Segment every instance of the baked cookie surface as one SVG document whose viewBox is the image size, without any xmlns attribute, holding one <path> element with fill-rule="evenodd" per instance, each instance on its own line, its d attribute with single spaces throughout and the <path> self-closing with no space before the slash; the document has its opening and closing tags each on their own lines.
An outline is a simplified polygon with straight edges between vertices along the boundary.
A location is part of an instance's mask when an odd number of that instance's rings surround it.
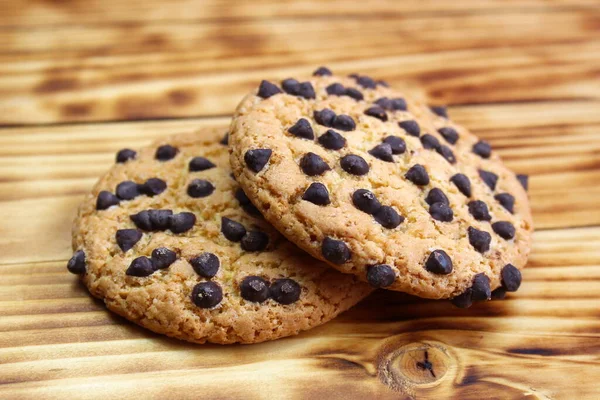
<svg viewBox="0 0 600 400">
<path fill-rule="evenodd" d="M 505 166 L 489 145 L 449 119 L 443 107 L 430 107 L 366 76 L 335 77 L 327 68 L 321 68 L 303 82 L 293 79 L 276 82 L 263 81 L 257 91 L 247 95 L 237 108 L 230 130 L 231 165 L 236 178 L 254 204 L 277 229 L 301 248 L 345 273 L 353 274 L 377 287 L 402 291 L 425 298 L 455 298 L 458 306 L 469 306 L 471 301 L 491 297 L 491 291 L 497 288 L 496 297 L 520 285 L 520 269 L 526 264 L 533 229 L 524 176 L 517 176 Z"/>
<path fill-rule="evenodd" d="M 173 136 L 139 151 L 124 149 L 117 154 L 117 163 L 99 181 L 81 204 L 72 232 L 74 255 L 68 264 L 69 271 L 79 274 L 91 293 L 104 301 L 109 309 L 155 332 L 197 343 L 255 343 L 292 335 L 328 321 L 369 294 L 372 289 L 352 276 L 342 274 L 309 256 L 287 241 L 260 216 L 231 176 L 226 143 L 221 143 L 223 129 L 205 129 L 196 133 Z"/>
</svg>

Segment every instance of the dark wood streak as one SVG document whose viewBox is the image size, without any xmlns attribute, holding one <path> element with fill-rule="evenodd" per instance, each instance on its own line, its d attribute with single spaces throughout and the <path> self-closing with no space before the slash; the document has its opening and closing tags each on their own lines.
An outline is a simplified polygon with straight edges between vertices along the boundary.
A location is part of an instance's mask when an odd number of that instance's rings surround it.
<svg viewBox="0 0 600 400">
<path fill-rule="evenodd" d="M 531 355 L 548 356 L 559 355 L 562 353 L 553 349 L 543 348 L 537 348 L 512 348 L 507 350 L 507 352 L 515 354 L 526 355 Z"/>
<path fill-rule="evenodd" d="M 52 78 L 42 82 L 34 88 L 34 92 L 40 94 L 51 93 L 69 90 L 75 89 L 78 85 L 77 81 L 73 79 L 67 78 Z"/>
</svg>

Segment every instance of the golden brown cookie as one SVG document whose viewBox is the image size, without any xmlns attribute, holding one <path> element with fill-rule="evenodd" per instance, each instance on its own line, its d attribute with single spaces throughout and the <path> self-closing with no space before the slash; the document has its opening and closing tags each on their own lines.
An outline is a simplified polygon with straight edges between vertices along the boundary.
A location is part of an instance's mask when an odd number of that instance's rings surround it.
<svg viewBox="0 0 600 400">
<path fill-rule="evenodd" d="M 73 227 L 73 246 L 75 253 L 68 265 L 70 271 L 79 274 L 91 293 L 104 301 L 109 309 L 155 332 L 197 343 L 255 343 L 292 335 L 328 321 L 366 296 L 372 289 L 352 276 L 341 274 L 307 255 L 285 239 L 264 220 L 248 200 L 230 174 L 227 147 L 220 142 L 222 131 L 205 129 L 193 134 L 173 136 L 137 152 L 126 149 L 118 153 L 117 162 L 83 201 Z"/>
<path fill-rule="evenodd" d="M 449 119 L 443 107 L 430 107 L 366 76 L 335 77 L 327 68 L 321 68 L 303 82 L 293 79 L 272 83 L 264 80 L 258 89 L 244 98 L 238 107 L 230 131 L 231 166 L 238 181 L 254 204 L 277 229 L 300 247 L 343 272 L 355 275 L 377 287 L 401 291 L 427 298 L 453 298 L 456 305 L 469 306 L 473 300 L 490 299 L 492 289 L 499 288 L 495 295 L 501 296 L 505 290 L 516 290 L 530 249 L 532 222 L 526 191 L 516 175 L 506 167 L 489 145 Z"/>
</svg>

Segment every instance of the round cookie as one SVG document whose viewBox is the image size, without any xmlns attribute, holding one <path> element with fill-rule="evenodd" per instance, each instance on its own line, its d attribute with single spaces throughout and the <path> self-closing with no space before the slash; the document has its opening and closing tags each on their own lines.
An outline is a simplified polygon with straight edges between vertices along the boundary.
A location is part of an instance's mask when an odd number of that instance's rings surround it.
<svg viewBox="0 0 600 400">
<path fill-rule="evenodd" d="M 69 271 L 79 274 L 91 293 L 104 301 L 109 309 L 155 332 L 197 343 L 255 343 L 285 337 L 325 323 L 369 294 L 372 289 L 352 276 L 342 274 L 309 256 L 286 240 L 263 219 L 235 182 L 229 169 L 227 147 L 220 143 L 222 132 L 206 129 L 197 133 L 174 136 L 137 152 L 126 149 L 117 153 L 117 162 L 86 197 L 79 209 L 73 228 L 73 247 L 76 252 L 68 264 Z"/>
<path fill-rule="evenodd" d="M 334 76 L 327 68 L 319 68 L 312 77 L 303 82 L 293 79 L 272 83 L 264 80 L 258 89 L 245 97 L 238 107 L 230 129 L 230 162 L 237 180 L 266 219 L 290 240 L 311 254 L 343 272 L 355 275 L 377 287 L 402 291 L 425 298 L 455 298 L 454 304 L 464 307 L 481 298 L 490 299 L 492 290 L 498 288 L 493 297 L 502 297 L 504 291 L 516 290 L 520 281 L 519 269 L 526 265 L 533 228 L 526 190 L 526 176 L 517 176 L 505 167 L 491 147 L 449 119 L 445 107 L 430 107 L 366 76 Z"/>
</svg>

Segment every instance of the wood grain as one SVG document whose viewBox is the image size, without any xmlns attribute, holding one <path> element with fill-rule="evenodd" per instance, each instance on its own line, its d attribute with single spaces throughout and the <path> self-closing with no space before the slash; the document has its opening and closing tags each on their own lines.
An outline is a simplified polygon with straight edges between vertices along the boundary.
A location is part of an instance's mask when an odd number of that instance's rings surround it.
<svg viewBox="0 0 600 400">
<path fill-rule="evenodd" d="M 501 398 L 565 398 L 572 391 L 558 378 L 578 373 L 585 382 L 577 389 L 581 398 L 595 398 L 594 379 L 600 372 L 597 356 L 600 344 L 600 227 L 540 230 L 535 234 L 533 251 L 522 289 L 506 301 L 483 304 L 466 311 L 451 307 L 448 303 L 423 300 L 395 293 L 379 293 L 332 323 L 299 336 L 256 346 L 191 346 L 149 333 L 106 311 L 100 302 L 93 300 L 63 267 L 70 253 L 70 222 L 82 193 L 88 190 L 97 176 L 112 163 L 115 149 L 146 143 L 160 135 L 189 131 L 203 125 L 227 127 L 227 119 L 139 122 L 49 127 L 12 128 L 0 131 L 2 180 L 10 180 L 1 192 L 0 218 L 8 223 L 0 238 L 0 357 L 1 397 L 85 398 L 82 394 L 93 388 L 88 398 L 103 396 L 130 398 L 142 395 L 158 399 L 167 387 L 171 395 L 186 397 L 198 389 L 229 398 L 262 398 L 276 394 L 287 399 L 348 392 L 357 397 L 397 398 L 400 393 L 420 399 L 451 393 L 456 398 L 475 398 L 501 392 Z M 457 120 L 471 121 L 475 129 L 491 141 L 501 141 L 500 153 L 511 162 L 510 149 L 529 148 L 532 160 L 556 146 L 551 138 L 564 135 L 587 135 L 580 122 L 598 118 L 594 104 L 572 102 L 528 105 L 461 106 L 450 110 Z M 572 204 L 562 219 L 552 209 L 561 193 L 580 188 L 582 181 L 600 179 L 598 168 L 550 173 L 542 167 L 542 173 L 532 170 L 531 195 L 534 206 L 548 198 L 547 214 L 536 212 L 535 219 L 560 228 L 589 224 L 596 203 L 587 203 L 588 219 L 577 220 L 578 211 L 586 209 L 586 202 Z M 431 382 L 427 372 L 415 367 L 426 351 L 435 356 L 434 371 L 445 371 L 444 376 Z M 547 372 L 522 379 L 524 370 L 544 367 Z M 265 375 L 279 386 L 275 393 L 264 388 Z M 572 197 L 598 200 L 600 195 L 587 187 L 586 195 Z M 517 134 L 524 128 L 533 133 L 525 136 Z M 236 385 L 223 385 L 234 376 Z M 313 384 L 315 380 L 328 383 L 326 387 Z M 45 142 L 56 146 L 44 152 Z M 551 166 L 555 157 L 549 156 L 546 162 Z M 588 140 L 600 140 L 587 132 Z"/>
<path fill-rule="evenodd" d="M 375 15 L 382 18 L 395 15 L 454 13 L 501 13 L 518 9 L 522 12 L 568 9 L 577 9 L 583 12 L 599 7 L 595 0 L 489 0 L 485 1 L 473 0 L 449 1 L 427 0 L 408 0 L 400 2 L 392 0 L 371 0 L 367 6 L 341 0 L 322 2 L 314 0 L 291 1 L 259 0 L 251 3 L 235 2 L 233 7 L 230 2 L 217 0 L 179 0 L 167 2 L 156 0 L 131 0 L 126 3 L 115 1 L 91 0 L 71 0 L 64 2 L 49 0 L 32 2 L 25 0 L 14 0 L 3 4 L 0 10 L 0 25 L 27 27 L 32 25 L 67 24 L 72 22 L 102 24 L 107 22 L 118 23 L 137 21 L 162 21 L 167 20 L 190 21 L 231 20 L 242 19 L 291 17 L 296 18 L 324 18 Z"/>
<path fill-rule="evenodd" d="M 120 25 L 41 27 L 29 30 L 0 30 L 0 48 L 7 48 L 0 58 L 0 124 L 19 124 L 228 115 L 243 95 L 256 86 L 263 78 L 277 79 L 309 74 L 317 65 L 327 64 L 338 73 L 368 71 L 395 84 L 410 84 L 424 89 L 434 101 L 457 104 L 493 102 L 598 98 L 600 77 L 600 12 L 599 8 L 580 12 L 572 11 L 470 15 L 458 17 L 436 14 L 414 18 L 397 17 L 382 25 L 379 17 L 367 18 L 297 21 L 242 22 L 197 24 L 155 23 Z"/>
<path fill-rule="evenodd" d="M 146 332 L 109 313 L 64 271 L 64 261 L 5 265 L 0 270 L 0 350 L 2 386 L 0 392 L 3 398 L 22 395 L 80 396 L 85 388 L 94 388 L 93 399 L 101 395 L 128 398 L 141 395 L 158 396 L 166 386 L 187 397 L 187 390 L 202 389 L 229 397 L 261 398 L 271 391 L 262 392 L 257 383 L 269 377 L 268 383 L 277 382 L 277 393 L 287 398 L 305 398 L 307 387 L 322 395 L 324 388 L 310 384 L 317 376 L 328 383 L 326 391 L 389 398 L 399 395 L 380 383 L 383 365 L 401 378 L 392 385 L 404 385 L 402 390 L 415 396 L 429 396 L 451 393 L 457 398 L 496 393 L 502 398 L 521 398 L 529 391 L 542 398 L 567 398 L 572 388 L 555 384 L 554 380 L 575 374 L 582 379 L 578 398 L 593 398 L 600 366 L 597 360 L 600 343 L 597 336 L 600 331 L 598 292 L 600 287 L 600 228 L 581 228 L 566 230 L 549 230 L 536 233 L 531 267 L 524 272 L 525 283 L 521 291 L 505 301 L 478 305 L 468 311 L 456 309 L 444 302 L 429 301 L 382 291 L 333 322 L 294 338 L 253 346 L 192 346 Z M 420 361 L 422 352 L 440 346 L 447 355 L 447 360 L 439 360 L 453 366 L 434 387 L 405 381 L 407 370 L 412 379 L 426 379 L 425 375 L 392 362 L 406 345 L 414 362 Z M 540 371 L 523 379 L 523 371 L 530 368 Z M 235 377 L 236 385 L 223 385 L 228 376 Z M 248 394 L 238 386 L 253 388 Z"/>
<path fill-rule="evenodd" d="M 425 0 L 352 2 L 316 0 L 232 2 L 224 0 L 133 0 L 126 2 L 111 0 L 17 0 L 0 2 L 0 124 L 14 125 L 0 130 L 0 399 L 197 398 L 226 399 L 584 399 L 600 399 L 600 127 L 600 6 L 597 0 Z M 529 190 L 537 232 L 521 290 L 502 301 L 487 302 L 462 311 L 445 302 L 429 301 L 381 290 L 333 322 L 295 337 L 251 346 L 190 345 L 150 333 L 107 311 L 101 302 L 94 300 L 64 267 L 70 254 L 70 225 L 80 198 L 112 163 L 117 149 L 142 146 L 161 136 L 192 131 L 201 126 L 217 126 L 226 131 L 230 113 L 240 96 L 264 78 L 278 79 L 305 73 L 324 63 L 339 73 L 362 71 L 428 94 L 434 101 L 451 103 L 450 116 L 490 142 L 514 171 L 531 174 Z"/>
</svg>

